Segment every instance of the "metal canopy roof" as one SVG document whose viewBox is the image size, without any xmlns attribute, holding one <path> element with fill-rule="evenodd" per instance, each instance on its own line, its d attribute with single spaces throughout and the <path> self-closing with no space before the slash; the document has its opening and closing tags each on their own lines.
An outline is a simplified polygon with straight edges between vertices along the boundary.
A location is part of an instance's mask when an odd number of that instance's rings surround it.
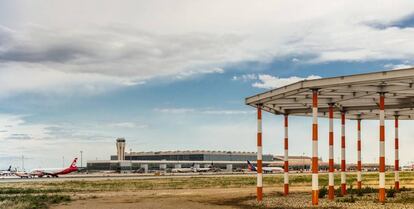
<svg viewBox="0 0 414 209">
<path fill-rule="evenodd" d="M 414 68 L 401 69 L 379 72 L 310 80 L 304 80 L 246 98 L 245 104 L 255 107 L 262 103 L 262 110 L 275 114 L 285 114 L 303 116 L 312 116 L 312 93 L 313 89 L 318 89 L 318 116 L 323 117 L 328 117 L 328 108 L 330 103 L 334 104 L 334 118 L 340 118 L 340 111 L 345 111 L 348 119 L 379 119 L 379 92 L 385 92 L 385 119 L 394 119 L 394 115 L 399 115 L 399 119 L 414 119 L 414 89 L 413 85 L 414 79 Z"/>
</svg>

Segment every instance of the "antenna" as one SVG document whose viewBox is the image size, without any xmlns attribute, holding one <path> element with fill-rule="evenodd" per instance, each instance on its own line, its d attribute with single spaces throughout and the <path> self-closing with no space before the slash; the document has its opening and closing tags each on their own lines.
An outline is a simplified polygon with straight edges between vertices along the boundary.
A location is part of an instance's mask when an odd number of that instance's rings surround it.
<svg viewBox="0 0 414 209">
<path fill-rule="evenodd" d="M 24 167 L 24 155 L 22 153 L 22 170 L 24 171 L 25 170 Z"/>
</svg>

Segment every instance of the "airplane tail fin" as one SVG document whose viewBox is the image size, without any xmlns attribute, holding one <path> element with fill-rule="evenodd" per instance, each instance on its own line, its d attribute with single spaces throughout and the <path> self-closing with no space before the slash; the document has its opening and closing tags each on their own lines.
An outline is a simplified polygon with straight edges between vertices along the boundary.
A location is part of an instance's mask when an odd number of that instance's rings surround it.
<svg viewBox="0 0 414 209">
<path fill-rule="evenodd" d="M 252 171 L 257 171 L 255 167 L 256 166 L 254 166 L 249 162 L 251 161 L 247 161 L 248 167 L 249 170 Z"/>
<path fill-rule="evenodd" d="M 11 171 L 12 165 L 10 165 L 8 169 L 7 170 L 7 171 Z"/>
<path fill-rule="evenodd" d="M 77 160 L 77 158 L 74 158 L 73 162 L 71 163 L 70 167 L 78 167 L 76 166 Z"/>
</svg>

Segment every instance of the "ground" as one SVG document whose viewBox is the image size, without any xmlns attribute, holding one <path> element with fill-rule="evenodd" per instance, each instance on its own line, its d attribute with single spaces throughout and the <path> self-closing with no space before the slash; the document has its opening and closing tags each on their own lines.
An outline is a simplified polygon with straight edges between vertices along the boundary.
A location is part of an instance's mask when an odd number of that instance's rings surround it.
<svg viewBox="0 0 414 209">
<path fill-rule="evenodd" d="M 133 208 L 163 208 L 167 209 L 172 208 L 192 209 L 196 208 L 219 209 L 246 208 L 311 208 L 310 189 L 311 178 L 309 174 L 292 174 L 290 178 L 290 187 L 291 193 L 286 197 L 282 196 L 283 182 L 283 175 L 266 175 L 264 179 L 264 187 L 265 196 L 263 202 L 259 204 L 255 199 L 255 187 L 256 179 L 254 175 L 233 175 L 209 176 L 203 175 L 179 177 L 143 178 L 94 180 L 94 179 L 67 180 L 63 181 L 43 181 L 7 182 L 0 185 L 1 197 L 0 208 L 49 208 L 59 209 L 82 208 L 124 209 Z M 345 197 L 337 197 L 335 201 L 330 201 L 325 198 L 320 198 L 320 208 L 384 208 L 384 205 L 378 204 L 376 192 L 378 173 L 364 174 L 364 192 L 358 192 L 354 189 L 349 190 L 352 194 Z M 401 185 L 405 187 L 405 191 L 398 193 L 393 197 L 387 198 L 386 208 L 414 208 L 414 191 L 409 188 L 414 188 L 414 172 L 405 172 L 400 175 Z M 388 173 L 387 178 L 388 195 L 392 195 L 392 190 L 388 190 L 393 184 L 393 173 Z M 347 181 L 350 186 L 355 184 L 355 174 L 350 174 Z M 320 186 L 326 185 L 327 175 L 323 173 L 320 177 Z M 338 181 L 340 176 L 335 176 Z M 16 196 L 20 198 L 13 200 Z M 31 206 L 37 203 L 36 207 Z M 340 182 L 335 182 L 337 186 Z"/>
</svg>

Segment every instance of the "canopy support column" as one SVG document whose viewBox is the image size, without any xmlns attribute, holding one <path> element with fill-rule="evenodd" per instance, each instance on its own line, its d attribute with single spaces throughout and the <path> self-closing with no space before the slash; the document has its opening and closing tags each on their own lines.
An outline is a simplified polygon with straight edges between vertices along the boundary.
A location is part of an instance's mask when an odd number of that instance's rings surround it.
<svg viewBox="0 0 414 209">
<path fill-rule="evenodd" d="M 346 153 L 345 129 L 345 112 L 343 111 L 341 111 L 341 193 L 342 195 L 346 195 L 347 194 L 346 187 Z"/>
<path fill-rule="evenodd" d="M 399 129 L 398 115 L 396 115 L 395 118 L 395 169 L 394 167 L 395 173 L 395 190 L 398 191 L 399 191 L 399 156 L 399 144 L 398 127 Z"/>
<path fill-rule="evenodd" d="M 360 117 L 357 121 L 357 156 L 357 188 L 360 189 L 362 188 L 362 179 L 361 174 L 362 170 L 361 157 L 361 120 Z"/>
<path fill-rule="evenodd" d="M 379 150 L 379 180 L 379 202 L 384 203 L 385 203 L 385 126 L 384 128 L 385 113 L 384 109 L 385 105 L 385 93 L 381 92 L 380 95 L 379 107 L 380 109 L 379 113 L 380 125 L 379 129 L 380 127 Z"/>
<path fill-rule="evenodd" d="M 329 118 L 329 178 L 328 197 L 331 200 L 335 199 L 334 198 L 334 153 L 334 141 L 333 122 L 333 104 L 329 104 L 329 114 L 328 112 Z"/>
<path fill-rule="evenodd" d="M 257 108 L 257 201 L 260 202 L 262 201 L 263 197 L 263 185 L 262 166 L 262 112 L 261 105 L 258 105 Z"/>
<path fill-rule="evenodd" d="M 289 175 L 288 177 L 289 172 L 288 153 L 288 116 L 286 113 L 284 116 L 284 117 L 285 138 L 284 139 L 284 195 L 287 196 L 289 192 Z"/>
<path fill-rule="evenodd" d="M 317 89 L 313 89 L 313 93 L 312 102 L 313 106 L 312 110 L 313 116 L 312 137 L 312 204 L 314 205 L 318 205 L 318 195 L 319 191 L 318 180 L 318 91 Z"/>
</svg>

